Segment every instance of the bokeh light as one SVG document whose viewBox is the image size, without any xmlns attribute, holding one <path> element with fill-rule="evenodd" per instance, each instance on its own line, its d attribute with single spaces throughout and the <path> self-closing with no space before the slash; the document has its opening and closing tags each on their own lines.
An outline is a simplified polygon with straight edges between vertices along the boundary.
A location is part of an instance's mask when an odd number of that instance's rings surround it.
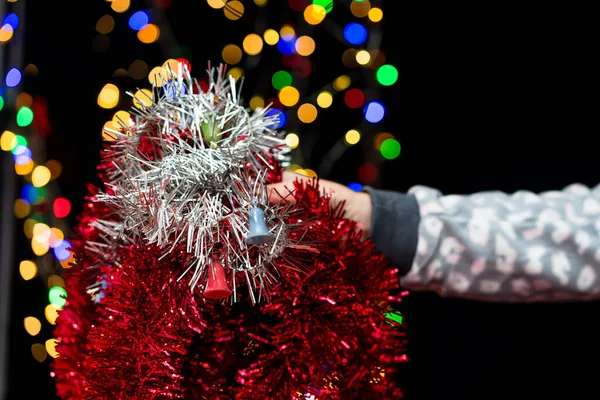
<svg viewBox="0 0 600 400">
<path fill-rule="evenodd" d="M 225 63 L 230 65 L 234 65 L 240 62 L 242 57 L 242 51 L 239 46 L 233 44 L 229 44 L 223 47 L 222 53 L 222 57 Z"/>
<path fill-rule="evenodd" d="M 286 71 L 278 71 L 272 75 L 272 83 L 273 87 L 277 90 L 280 90 L 287 86 L 291 86 L 292 84 L 292 75 Z"/>
<path fill-rule="evenodd" d="M 282 128 L 285 124 L 287 118 L 286 117 L 285 113 L 280 110 L 273 108 L 272 108 L 267 111 L 265 115 L 267 116 L 274 117 L 276 116 L 278 118 L 278 122 L 272 125 L 271 128 L 274 129 L 278 129 Z"/>
<path fill-rule="evenodd" d="M 350 5 L 350 9 L 352 14 L 357 17 L 360 18 L 367 16 L 370 9 L 371 9 L 371 5 L 369 1 L 367 0 L 353 0 L 351 4 Z"/>
<path fill-rule="evenodd" d="M 32 160 L 30 160 L 25 164 L 21 165 L 19 164 L 15 164 L 15 172 L 17 175 L 24 176 L 28 175 L 32 171 L 35 166 Z"/>
<path fill-rule="evenodd" d="M 353 48 L 349 48 L 344 51 L 342 55 L 342 63 L 348 68 L 355 68 L 359 65 L 356 60 L 356 56 L 357 50 Z"/>
<path fill-rule="evenodd" d="M 290 8 L 296 11 L 301 11 L 306 7 L 308 0 L 288 0 L 288 1 Z"/>
<path fill-rule="evenodd" d="M 240 1 L 235 0 L 231 1 L 228 1 L 223 9 L 225 17 L 230 20 L 238 20 L 243 16 L 244 12 L 244 5 Z"/>
<path fill-rule="evenodd" d="M 370 59 L 370 54 L 368 51 L 364 50 L 361 50 L 357 52 L 355 57 L 358 64 L 362 65 L 366 65 L 369 63 Z"/>
<path fill-rule="evenodd" d="M 148 64 L 145 62 L 141 60 L 134 60 L 130 65 L 128 69 L 128 71 L 130 75 L 133 79 L 140 80 L 145 78 L 148 74 Z"/>
<path fill-rule="evenodd" d="M 351 44 L 356 45 L 360 45 L 366 41 L 367 37 L 367 29 L 359 23 L 352 22 L 346 25 L 344 29 L 344 39 Z"/>
<path fill-rule="evenodd" d="M 291 107 L 295 105 L 299 100 L 300 96 L 299 92 L 295 87 L 291 86 L 287 86 L 282 88 L 278 96 L 280 101 L 284 106 Z"/>
<path fill-rule="evenodd" d="M 259 7 L 264 7 L 266 4 L 267 6 L 268 0 L 254 0 L 254 3 Z"/>
<path fill-rule="evenodd" d="M 103 34 L 107 34 L 111 32 L 114 28 L 115 23 L 114 18 L 110 15 L 104 15 L 97 21 L 96 26 L 96 31 L 99 33 Z"/>
<path fill-rule="evenodd" d="M 53 305 L 52 304 L 48 304 L 45 309 L 45 316 L 47 320 L 51 325 L 55 325 L 56 324 L 56 320 L 58 317 L 58 312 L 57 308 Z"/>
<path fill-rule="evenodd" d="M 342 91 L 346 89 L 350 86 L 351 82 L 351 81 L 350 77 L 346 75 L 342 75 L 334 80 L 333 85 L 333 86 L 336 91 Z"/>
<path fill-rule="evenodd" d="M 250 100 L 249 103 L 251 110 L 255 110 L 259 108 L 264 108 L 265 102 L 264 103 L 264 98 L 258 95 L 254 95 Z"/>
<path fill-rule="evenodd" d="M 297 114 L 300 121 L 304 123 L 312 123 L 317 117 L 318 113 L 317 108 L 313 105 L 309 103 L 306 103 L 301 105 L 298 109 Z"/>
<path fill-rule="evenodd" d="M 266 43 L 270 45 L 275 45 L 277 44 L 279 40 L 279 36 L 278 32 L 273 29 L 268 29 L 264 32 L 263 37 Z"/>
<path fill-rule="evenodd" d="M 3 24 L 4 25 L 8 25 L 12 27 L 14 31 L 15 30 L 17 29 L 19 22 L 19 17 L 14 13 L 9 13 L 4 17 Z"/>
<path fill-rule="evenodd" d="M 50 304 L 54 305 L 58 309 L 62 309 L 66 303 L 67 293 L 65 289 L 59 286 L 50 288 L 48 296 Z"/>
<path fill-rule="evenodd" d="M 47 353 L 44 345 L 40 344 L 41 343 L 36 343 L 31 346 L 31 348 L 32 354 L 37 361 L 41 363 L 45 361 L 47 357 Z"/>
<path fill-rule="evenodd" d="M 333 8 L 333 0 L 313 0 L 312 3 L 318 6 L 320 6 L 324 8 L 326 12 L 327 13 L 331 12 Z"/>
<path fill-rule="evenodd" d="M 69 214 L 71 210 L 71 204 L 69 200 L 67 198 L 59 197 L 54 200 L 53 207 L 53 211 L 54 215 L 58 218 L 66 218 Z"/>
<path fill-rule="evenodd" d="M 350 183 L 347 187 L 356 192 L 360 192 L 362 191 L 364 186 L 362 184 L 358 183 Z"/>
<path fill-rule="evenodd" d="M 316 25 L 322 22 L 326 16 L 327 13 L 325 8 L 319 5 L 313 4 L 307 6 L 303 14 L 305 20 L 308 24 L 312 25 Z"/>
<path fill-rule="evenodd" d="M 126 12 L 130 7 L 130 0 L 113 0 L 111 3 L 111 7 L 115 12 L 122 13 Z"/>
<path fill-rule="evenodd" d="M 46 164 L 46 166 L 51 172 L 51 178 L 52 180 L 56 179 L 61 175 L 62 171 L 62 165 L 59 161 L 52 159 L 53 160 L 49 160 Z"/>
<path fill-rule="evenodd" d="M 368 17 L 370 21 L 375 22 L 379 22 L 382 20 L 383 16 L 383 12 L 380 8 L 374 7 L 368 11 Z"/>
<path fill-rule="evenodd" d="M 143 109 L 143 108 L 151 106 L 153 103 L 153 92 L 148 89 L 139 89 L 135 94 L 133 100 L 133 105 L 138 108 Z"/>
<path fill-rule="evenodd" d="M 378 168 L 374 164 L 370 163 L 363 163 L 359 168 L 358 172 L 358 176 L 360 181 L 366 184 L 371 184 L 377 180 L 378 172 Z"/>
<path fill-rule="evenodd" d="M 207 0 L 208 5 L 213 8 L 215 9 L 219 9 L 224 7 L 227 2 L 227 0 Z"/>
<path fill-rule="evenodd" d="M 25 92 L 23 92 L 18 95 L 16 102 L 16 109 L 20 108 L 24 106 L 28 107 L 32 107 L 33 99 L 31 95 Z"/>
<path fill-rule="evenodd" d="M 25 127 L 29 126 L 32 122 L 34 117 L 34 114 L 31 108 L 24 106 L 19 109 L 17 113 L 16 118 L 17 125 L 21 127 Z"/>
<path fill-rule="evenodd" d="M 156 42 L 160 36 L 160 30 L 158 26 L 150 23 L 145 26 L 145 27 L 138 31 L 137 36 L 142 43 L 149 44 Z"/>
<path fill-rule="evenodd" d="M 376 69 L 383 65 L 386 61 L 386 57 L 384 52 L 378 49 L 371 49 L 373 50 L 369 50 L 370 56 L 370 60 L 368 65 L 367 65 L 369 68 Z"/>
<path fill-rule="evenodd" d="M 104 125 L 102 131 L 102 139 L 105 140 L 111 141 L 116 140 L 118 136 L 116 132 L 120 133 L 120 131 L 119 126 L 112 121 L 107 121 Z"/>
<path fill-rule="evenodd" d="M 134 122 L 130 113 L 126 111 L 120 110 L 115 113 L 112 120 L 115 125 L 125 128 L 128 128 L 134 125 Z"/>
<path fill-rule="evenodd" d="M 42 187 L 46 185 L 50 181 L 51 175 L 50 171 L 47 167 L 39 165 L 35 167 L 32 173 L 31 180 L 32 178 L 32 184 L 36 187 Z"/>
<path fill-rule="evenodd" d="M 0 112 L 3 109 L 4 105 L 4 99 L 1 95 L 0 97 Z"/>
<path fill-rule="evenodd" d="M 157 87 L 162 87 L 164 84 L 167 78 L 167 73 L 164 68 L 165 67 L 160 66 L 157 66 L 152 69 L 148 75 L 148 79 L 150 83 L 151 84 Z"/>
<path fill-rule="evenodd" d="M 190 61 L 185 58 L 181 57 L 176 58 L 176 60 L 181 64 L 183 68 L 187 69 L 188 72 L 192 72 L 192 66 Z"/>
<path fill-rule="evenodd" d="M 385 112 L 385 108 L 382 103 L 376 101 L 372 101 L 365 106 L 364 111 L 364 116 L 367 121 L 371 123 L 378 123 L 384 118 Z"/>
<path fill-rule="evenodd" d="M 64 288 L 65 286 L 65 282 L 63 278 L 56 274 L 53 274 L 48 277 L 47 284 L 48 282 L 48 287 L 56 287 L 56 286 Z"/>
<path fill-rule="evenodd" d="M 11 131 L 7 130 L 6 129 L 0 137 L 0 148 L 4 151 L 11 151 L 13 148 L 13 144 L 16 140 L 16 135 Z"/>
<path fill-rule="evenodd" d="M 394 84 L 398 79 L 398 70 L 393 66 L 389 64 L 385 64 L 378 68 L 376 75 L 377 80 L 381 85 L 386 86 L 390 86 Z"/>
<path fill-rule="evenodd" d="M 327 91 L 323 91 L 319 93 L 319 94 L 316 101 L 319 107 L 324 108 L 328 108 L 332 105 L 333 99 L 333 97 L 331 93 Z"/>
<path fill-rule="evenodd" d="M 25 261 L 21 261 L 19 268 L 20 274 L 23 279 L 27 281 L 33 279 L 37 274 L 37 268 L 36 264 L 32 261 L 28 260 L 23 260 Z"/>
<path fill-rule="evenodd" d="M 375 149 L 379 152 L 382 143 L 386 140 L 391 138 L 392 139 L 395 137 L 389 133 L 383 132 L 381 132 L 376 135 L 375 135 L 373 144 Z"/>
<path fill-rule="evenodd" d="M 48 339 L 45 343 L 45 347 L 48 354 L 49 355 L 53 358 L 58 358 L 59 354 L 56 350 L 56 346 L 58 343 L 57 339 L 51 338 L 53 339 Z"/>
<path fill-rule="evenodd" d="M 344 101 L 347 106 L 354 109 L 359 108 L 363 105 L 364 101 L 364 93 L 359 89 L 354 88 L 347 91 L 344 96 Z"/>
<path fill-rule="evenodd" d="M 349 145 L 353 145 L 357 144 L 360 140 L 361 136 L 360 132 L 354 129 L 350 129 L 345 135 L 345 142 Z"/>
<path fill-rule="evenodd" d="M 120 94 L 119 90 L 117 86 L 109 83 L 104 86 L 100 92 L 97 99 L 97 104 L 101 107 L 105 109 L 111 109 L 117 106 L 119 100 Z"/>
<path fill-rule="evenodd" d="M 396 158 L 400 155 L 401 149 L 401 144 L 396 140 L 392 138 L 383 141 L 380 147 L 380 152 L 383 157 L 390 160 Z"/>
<path fill-rule="evenodd" d="M 244 38 L 242 46 L 245 52 L 250 55 L 255 55 L 259 54 L 262 50 L 263 46 L 263 39 L 258 35 L 253 33 L 248 35 Z"/>
<path fill-rule="evenodd" d="M 244 71 L 243 69 L 239 67 L 237 67 L 230 69 L 227 73 L 227 75 L 233 77 L 235 81 L 236 81 L 244 75 Z"/>
<path fill-rule="evenodd" d="M 280 30 L 280 35 L 282 39 L 286 40 L 290 40 L 294 38 L 295 36 L 295 29 L 290 25 L 283 25 Z"/>
<path fill-rule="evenodd" d="M 285 139 L 286 143 L 286 145 L 292 149 L 293 149 L 297 148 L 300 142 L 300 140 L 297 134 L 293 133 L 288 133 L 290 134 L 287 134 Z"/>
<path fill-rule="evenodd" d="M 33 227 L 38 223 L 39 223 L 36 219 L 32 218 L 27 218 L 29 219 L 26 219 L 23 225 L 23 230 L 25 235 L 28 239 L 32 239 L 33 237 Z"/>
<path fill-rule="evenodd" d="M 25 68 L 23 72 L 24 76 L 37 76 L 39 72 L 36 66 L 35 65 L 30 63 Z"/>
<path fill-rule="evenodd" d="M 40 333 L 41 329 L 41 323 L 37 318 L 30 316 L 31 317 L 26 317 L 24 320 L 24 325 L 25 329 L 29 335 L 34 336 L 35 336 Z"/>
<path fill-rule="evenodd" d="M 315 40 L 308 36 L 300 36 L 296 41 L 295 45 L 296 51 L 300 55 L 305 56 L 309 56 L 314 52 L 315 48 Z"/>
<path fill-rule="evenodd" d="M 14 30 L 10 25 L 6 24 L 4 24 L 0 29 L 0 43 L 4 43 L 7 42 L 12 38 Z"/>
<path fill-rule="evenodd" d="M 131 16 L 129 20 L 129 26 L 134 30 L 138 31 L 144 28 L 150 21 L 150 16 L 147 12 L 143 11 L 138 11 L 131 15 Z"/>
<path fill-rule="evenodd" d="M 92 47 L 95 52 L 100 52 L 98 53 L 104 52 L 109 49 L 110 43 L 110 39 L 107 35 L 103 34 L 98 34 L 94 39 L 92 43 Z"/>
<path fill-rule="evenodd" d="M 317 173 L 314 170 L 305 168 L 307 169 L 298 169 L 294 171 L 295 173 L 309 177 L 317 177 Z"/>
<path fill-rule="evenodd" d="M 58 243 L 59 245 L 60 241 L 64 240 L 64 233 L 58 228 L 54 227 L 50 229 L 51 234 L 50 236 L 49 243 L 50 247 L 55 247 Z"/>
<path fill-rule="evenodd" d="M 13 207 L 13 211 L 15 215 L 18 219 L 22 219 L 25 218 L 30 214 L 31 210 L 31 205 L 23 199 L 20 198 L 15 200 Z"/>
<path fill-rule="evenodd" d="M 285 37 L 287 38 L 281 37 L 282 38 L 278 41 L 277 46 L 278 50 L 284 55 L 289 55 L 293 54 L 296 50 L 296 43 L 297 39 L 294 35 L 290 36 Z"/>
<path fill-rule="evenodd" d="M 12 67 L 7 73 L 5 79 L 5 83 L 7 87 L 16 87 L 20 83 L 22 78 L 22 74 L 20 70 L 17 68 Z"/>
<path fill-rule="evenodd" d="M 167 74 L 167 77 L 170 79 L 179 75 L 180 64 L 178 60 L 172 58 L 167 60 L 162 65 Z"/>
</svg>

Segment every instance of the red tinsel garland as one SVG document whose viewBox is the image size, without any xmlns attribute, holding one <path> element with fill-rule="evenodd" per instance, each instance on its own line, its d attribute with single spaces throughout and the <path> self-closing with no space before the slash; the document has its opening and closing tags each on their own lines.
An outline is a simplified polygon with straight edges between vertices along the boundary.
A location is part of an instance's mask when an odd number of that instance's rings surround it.
<svg viewBox="0 0 600 400">
<path fill-rule="evenodd" d="M 287 250 L 279 260 L 280 282 L 273 290 L 270 301 L 253 306 L 243 291 L 241 300 L 232 306 L 203 298 L 199 291 L 191 292 L 185 280 L 177 281 L 182 265 L 177 257 L 158 259 L 164 253 L 156 247 L 124 247 L 118 251 L 122 268 L 107 268 L 104 272 L 108 288 L 102 301 L 96 305 L 89 300 L 86 291 L 86 259 L 81 247 L 77 248 L 80 260 L 66 275 L 69 298 L 57 321 L 56 336 L 60 342 L 57 348 L 60 354 L 54 365 L 59 397 L 66 399 L 385 399 L 403 397 L 392 375 L 404 358 L 404 331 L 384 317 L 384 313 L 400 299 L 395 293 L 399 286 L 397 273 L 356 230 L 355 224 L 340 217 L 341 211 L 331 209 L 328 197 L 321 197 L 316 183 L 304 185 L 297 182 L 295 196 L 304 211 L 293 219 L 317 219 L 310 232 L 318 252 Z M 286 258 L 304 262 L 311 272 L 306 274 L 289 267 Z M 95 204 L 86 213 L 82 226 L 87 226 L 87 219 L 104 212 Z M 90 240 L 96 232 L 80 229 L 81 240 Z"/>
</svg>

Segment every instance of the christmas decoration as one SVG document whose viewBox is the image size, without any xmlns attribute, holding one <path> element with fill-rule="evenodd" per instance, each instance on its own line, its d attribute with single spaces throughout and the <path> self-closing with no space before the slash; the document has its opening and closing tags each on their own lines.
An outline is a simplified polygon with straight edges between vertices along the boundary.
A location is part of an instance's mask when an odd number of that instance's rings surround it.
<svg viewBox="0 0 600 400">
<path fill-rule="evenodd" d="M 177 71 L 170 72 L 129 122 L 123 119 L 106 149 L 100 170 L 104 191 L 92 190 L 78 229 L 79 241 L 75 242 L 76 264 L 66 275 L 69 298 L 57 321 L 58 357 L 53 365 L 60 397 L 64 399 L 291 399 L 401 398 L 402 393 L 392 378 L 398 364 L 404 361 L 404 333 L 400 324 L 383 315 L 401 299 L 398 274 L 356 228 L 356 224 L 343 218 L 343 205 L 330 206 L 331 194 L 321 193 L 317 181 L 295 182 L 293 192 L 281 204 L 269 205 L 266 184 L 279 180 L 287 152 L 275 129 L 278 120 L 262 108 L 251 114 L 240 104 L 239 91 L 232 80 L 224 80 L 224 67 L 210 71 L 209 86 L 205 93 L 181 63 Z"/>
</svg>

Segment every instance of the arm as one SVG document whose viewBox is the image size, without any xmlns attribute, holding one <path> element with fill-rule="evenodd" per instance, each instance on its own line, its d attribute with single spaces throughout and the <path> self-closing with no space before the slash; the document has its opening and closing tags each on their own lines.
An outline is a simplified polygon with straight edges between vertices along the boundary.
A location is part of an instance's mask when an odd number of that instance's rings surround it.
<svg viewBox="0 0 600 400">
<path fill-rule="evenodd" d="M 405 274 L 402 282 L 405 287 L 415 290 L 433 290 L 445 296 L 469 298 L 491 301 L 528 301 L 579 300 L 600 298 L 600 186 L 592 190 L 580 185 L 573 185 L 562 191 L 547 192 L 539 195 L 523 191 L 509 195 L 499 192 L 480 193 L 468 196 L 444 196 L 438 191 L 424 187 L 415 187 L 406 195 L 367 188 L 373 203 L 371 235 L 376 246 Z"/>
</svg>

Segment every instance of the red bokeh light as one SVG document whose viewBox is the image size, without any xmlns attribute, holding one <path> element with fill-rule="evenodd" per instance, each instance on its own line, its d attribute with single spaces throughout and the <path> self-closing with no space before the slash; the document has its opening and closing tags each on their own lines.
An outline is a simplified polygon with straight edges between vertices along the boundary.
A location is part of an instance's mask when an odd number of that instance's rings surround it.
<svg viewBox="0 0 600 400">
<path fill-rule="evenodd" d="M 365 163 L 360 166 L 358 173 L 359 180 L 365 184 L 369 184 L 375 182 L 377 178 L 378 172 L 378 167 L 371 163 Z"/>
<path fill-rule="evenodd" d="M 363 105 L 364 101 L 364 95 L 362 91 L 358 89 L 354 88 L 349 90 L 345 93 L 344 100 L 346 105 L 350 108 L 359 108 Z"/>
<path fill-rule="evenodd" d="M 59 218 L 64 218 L 68 216 L 71 210 L 71 204 L 69 200 L 65 198 L 56 198 L 53 204 L 53 211 L 56 217 Z"/>
</svg>

